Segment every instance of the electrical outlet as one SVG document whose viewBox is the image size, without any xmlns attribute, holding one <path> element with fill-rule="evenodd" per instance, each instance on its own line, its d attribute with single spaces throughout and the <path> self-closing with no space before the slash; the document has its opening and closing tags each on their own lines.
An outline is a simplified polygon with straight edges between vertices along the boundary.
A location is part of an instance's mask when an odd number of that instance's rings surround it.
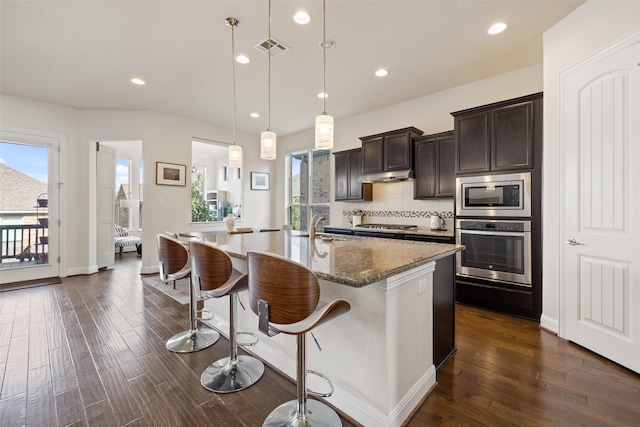
<svg viewBox="0 0 640 427">
<path fill-rule="evenodd" d="M 159 205 L 164 205 L 164 198 L 159 198 Z"/>
<path fill-rule="evenodd" d="M 417 292 L 419 294 L 424 293 L 427 289 L 427 281 L 426 279 L 422 279 L 418 281 L 418 285 Z"/>
</svg>

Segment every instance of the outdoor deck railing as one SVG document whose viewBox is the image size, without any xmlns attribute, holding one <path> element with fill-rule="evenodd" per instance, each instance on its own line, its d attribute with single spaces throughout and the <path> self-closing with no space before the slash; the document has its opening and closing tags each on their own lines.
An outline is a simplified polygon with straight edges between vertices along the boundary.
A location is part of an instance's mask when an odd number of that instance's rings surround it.
<svg viewBox="0 0 640 427">
<path fill-rule="evenodd" d="M 48 227 L 37 224 L 21 225 L 0 225 L 0 238 L 1 256 L 0 261 L 7 259 L 19 259 L 22 257 L 24 261 L 29 260 L 29 258 L 39 259 L 40 255 L 48 253 Z M 26 255 L 25 249 L 30 246 L 29 252 L 30 256 Z"/>
</svg>

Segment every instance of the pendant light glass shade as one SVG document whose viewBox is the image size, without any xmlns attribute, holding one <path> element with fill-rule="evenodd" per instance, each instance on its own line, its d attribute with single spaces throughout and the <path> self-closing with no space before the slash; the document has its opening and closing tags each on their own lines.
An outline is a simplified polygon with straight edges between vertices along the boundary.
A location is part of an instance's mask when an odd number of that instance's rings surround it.
<svg viewBox="0 0 640 427">
<path fill-rule="evenodd" d="M 272 160 L 276 159 L 276 133 L 270 130 L 261 132 L 261 159 Z"/>
<path fill-rule="evenodd" d="M 226 19 L 226 25 L 231 28 L 232 36 L 232 54 L 231 58 L 232 66 L 233 88 L 233 114 L 234 118 L 233 129 L 233 145 L 229 145 L 228 157 L 228 167 L 241 168 L 243 160 L 243 151 L 242 147 L 236 144 L 237 138 L 237 119 L 236 96 L 235 62 L 235 35 L 234 30 L 238 23 L 238 19 L 230 17 Z"/>
<path fill-rule="evenodd" d="M 242 168 L 243 158 L 243 151 L 242 147 L 236 144 L 232 144 L 234 145 L 229 146 L 229 160 L 228 158 L 229 167 L 238 168 Z"/>
<path fill-rule="evenodd" d="M 328 115 L 326 112 L 322 114 L 315 117 L 315 149 L 333 149 L 334 120 L 332 116 Z"/>
<path fill-rule="evenodd" d="M 323 0 L 323 12 L 322 16 L 323 26 L 323 40 L 321 46 L 323 53 L 323 114 L 316 116 L 315 123 L 315 149 L 333 149 L 334 121 L 333 117 L 327 114 L 326 109 L 326 51 L 327 47 L 326 36 L 326 0 Z"/>
</svg>

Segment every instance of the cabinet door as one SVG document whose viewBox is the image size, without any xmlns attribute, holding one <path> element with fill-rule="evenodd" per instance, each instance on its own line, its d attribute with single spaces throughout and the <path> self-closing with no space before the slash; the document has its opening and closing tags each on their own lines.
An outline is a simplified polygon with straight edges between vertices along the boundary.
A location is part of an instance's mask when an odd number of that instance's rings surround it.
<svg viewBox="0 0 640 427">
<path fill-rule="evenodd" d="M 411 141 L 410 133 L 406 132 L 396 135 L 389 135 L 384 137 L 384 171 L 404 170 L 411 169 L 412 162 Z"/>
<path fill-rule="evenodd" d="M 455 189 L 455 140 L 452 132 L 450 136 L 443 137 L 436 140 L 437 164 L 438 171 L 437 176 L 437 197 L 454 197 Z"/>
<path fill-rule="evenodd" d="M 415 175 L 414 184 L 414 199 L 428 198 L 432 198 L 436 197 L 436 175 L 437 171 L 436 166 L 436 142 L 435 138 L 431 138 L 423 139 L 417 138 L 415 144 L 415 167 L 414 171 Z"/>
<path fill-rule="evenodd" d="M 525 169 L 533 168 L 533 102 L 531 101 L 495 109 L 493 112 L 491 157 L 492 170 L 502 170 Z"/>
<path fill-rule="evenodd" d="M 362 173 L 365 174 L 381 172 L 383 171 L 384 165 L 383 161 L 384 155 L 383 145 L 384 139 L 382 136 L 373 138 L 362 141 Z"/>
<path fill-rule="evenodd" d="M 480 172 L 486 172 L 490 170 L 490 120 L 491 112 L 487 111 L 466 116 L 460 116 L 455 118 L 456 140 L 456 173 L 460 174 Z"/>
<path fill-rule="evenodd" d="M 359 182 L 359 178 L 361 174 L 362 163 L 361 160 L 361 151 L 357 150 L 349 153 L 348 158 L 349 181 L 348 190 L 348 198 L 352 200 L 359 200 L 363 199 L 363 184 Z"/>
<path fill-rule="evenodd" d="M 347 153 L 335 153 L 335 199 L 336 201 L 348 199 L 349 180 L 349 157 Z"/>
</svg>

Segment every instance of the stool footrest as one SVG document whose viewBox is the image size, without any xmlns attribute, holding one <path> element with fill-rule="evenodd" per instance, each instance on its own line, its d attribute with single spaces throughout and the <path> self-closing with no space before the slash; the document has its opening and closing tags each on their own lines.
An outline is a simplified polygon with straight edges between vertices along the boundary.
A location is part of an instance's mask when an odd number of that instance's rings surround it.
<svg viewBox="0 0 640 427">
<path fill-rule="evenodd" d="M 203 321 L 207 321 L 212 319 L 215 317 L 214 313 L 208 310 L 204 309 L 202 310 L 198 310 L 196 315 L 197 319 L 198 320 Z"/>
<path fill-rule="evenodd" d="M 256 333 L 246 332 L 236 332 L 236 338 L 240 335 L 247 335 L 253 337 L 254 339 L 253 341 L 243 342 L 237 341 L 237 345 L 240 346 L 246 347 L 248 346 L 252 346 L 257 344 L 259 340 L 259 338 Z"/>
<path fill-rule="evenodd" d="M 319 377 L 324 380 L 327 384 L 331 390 L 327 393 L 322 393 L 311 390 L 307 388 L 306 390 L 307 394 L 308 394 L 315 397 L 323 397 L 321 398 L 329 397 L 333 394 L 334 390 L 333 384 L 331 382 L 325 375 L 317 371 L 311 370 L 306 370 L 307 374 L 311 374 Z"/>
</svg>

